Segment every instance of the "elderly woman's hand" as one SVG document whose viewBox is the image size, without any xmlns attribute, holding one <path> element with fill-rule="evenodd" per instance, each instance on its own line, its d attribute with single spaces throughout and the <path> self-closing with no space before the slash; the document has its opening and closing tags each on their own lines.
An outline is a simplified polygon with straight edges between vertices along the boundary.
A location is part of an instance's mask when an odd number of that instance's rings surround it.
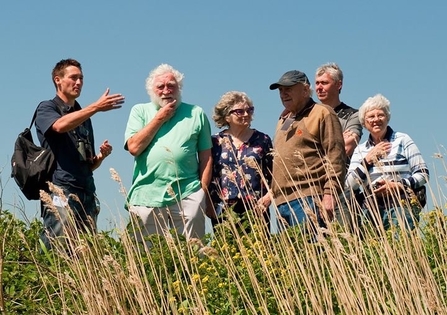
<svg viewBox="0 0 447 315">
<path fill-rule="evenodd" d="M 393 192 L 397 192 L 404 189 L 403 185 L 399 182 L 389 181 L 391 180 L 380 179 L 375 182 L 373 188 L 373 193 L 377 195 L 378 196 L 384 196 L 392 194 Z"/>
<path fill-rule="evenodd" d="M 382 141 L 377 144 L 374 147 L 366 156 L 364 161 L 368 164 L 373 164 L 377 162 L 379 160 L 386 157 L 390 152 L 392 146 L 390 142 L 386 141 Z"/>
</svg>

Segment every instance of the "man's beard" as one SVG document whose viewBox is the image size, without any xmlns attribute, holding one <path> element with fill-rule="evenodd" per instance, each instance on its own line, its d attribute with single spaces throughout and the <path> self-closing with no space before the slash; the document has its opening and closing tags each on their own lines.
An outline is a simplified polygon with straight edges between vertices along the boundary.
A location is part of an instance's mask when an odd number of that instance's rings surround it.
<svg viewBox="0 0 447 315">
<path fill-rule="evenodd" d="M 172 102 L 172 100 L 170 99 L 168 100 L 163 98 L 156 95 L 151 95 L 151 101 L 155 104 L 161 107 L 163 107 Z M 180 93 L 171 97 L 174 99 L 175 99 L 175 103 L 176 107 L 181 103 L 181 97 Z"/>
</svg>

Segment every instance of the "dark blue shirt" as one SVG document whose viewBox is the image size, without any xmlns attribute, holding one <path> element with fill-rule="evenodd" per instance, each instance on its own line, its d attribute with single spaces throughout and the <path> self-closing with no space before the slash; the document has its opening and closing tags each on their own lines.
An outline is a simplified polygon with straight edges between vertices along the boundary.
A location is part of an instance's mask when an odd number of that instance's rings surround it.
<svg viewBox="0 0 447 315">
<path fill-rule="evenodd" d="M 56 170 L 53 175 L 53 184 L 69 189 L 70 187 L 93 193 L 96 191 L 91 168 L 92 162 L 91 158 L 95 156 L 93 130 L 91 121 L 89 118 L 79 126 L 68 133 L 58 133 L 53 130 L 52 125 L 63 115 L 82 109 L 76 101 L 74 108 L 65 104 L 62 100 L 56 96 L 56 100 L 60 105 L 52 100 L 44 101 L 39 104 L 37 111 L 36 123 L 35 124 L 38 138 L 42 147 L 50 148 L 54 154 L 57 164 Z M 79 152 L 77 146 L 80 141 L 87 145 L 87 159 L 84 159 Z"/>
<path fill-rule="evenodd" d="M 271 180 L 272 158 L 270 152 L 272 149 L 272 142 L 269 136 L 254 129 L 254 132 L 248 141 L 243 143 L 238 149 L 234 144 L 230 135 L 225 134 L 224 131 L 212 136 L 213 177 L 211 187 L 211 194 L 224 200 L 253 198 L 258 199 L 268 192 L 268 187 L 265 187 L 262 175 L 269 184 Z M 259 167 L 256 166 L 256 162 Z"/>
</svg>

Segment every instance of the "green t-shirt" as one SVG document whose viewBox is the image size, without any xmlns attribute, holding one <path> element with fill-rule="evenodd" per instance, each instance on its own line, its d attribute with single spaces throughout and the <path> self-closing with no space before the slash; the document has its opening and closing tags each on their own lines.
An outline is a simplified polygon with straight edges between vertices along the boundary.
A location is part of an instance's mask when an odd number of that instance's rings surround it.
<svg viewBox="0 0 447 315">
<path fill-rule="evenodd" d="M 160 207 L 174 204 L 200 189 L 201 185 L 199 178 L 199 166 L 197 153 L 212 148 L 210 124 L 208 119 L 200 107 L 182 102 L 178 107 L 174 116 L 162 125 L 149 145 L 139 156 L 135 157 L 132 185 L 128 194 L 128 205 L 155 207 Z M 149 123 L 155 116 L 160 107 L 152 103 L 136 104 L 131 110 L 125 133 L 125 148 L 127 151 L 127 140 Z"/>
</svg>

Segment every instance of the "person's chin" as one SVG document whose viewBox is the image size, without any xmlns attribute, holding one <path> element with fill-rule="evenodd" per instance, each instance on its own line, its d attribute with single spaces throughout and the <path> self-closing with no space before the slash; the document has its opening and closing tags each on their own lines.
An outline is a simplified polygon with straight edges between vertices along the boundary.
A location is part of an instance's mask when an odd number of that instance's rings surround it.
<svg viewBox="0 0 447 315">
<path fill-rule="evenodd" d="M 153 102 L 157 104 L 157 105 L 161 107 L 165 107 L 167 105 L 171 102 L 171 100 L 165 99 L 158 98 L 153 101 Z"/>
<path fill-rule="evenodd" d="M 287 101 L 283 102 L 283 105 L 287 110 L 292 111 L 294 110 L 296 106 L 295 105 L 293 102 L 294 101 Z"/>
<path fill-rule="evenodd" d="M 291 106 L 292 102 L 289 100 L 283 100 L 282 103 L 285 108 L 287 108 Z"/>
<path fill-rule="evenodd" d="M 162 107 L 166 106 L 171 103 L 175 100 L 176 100 L 175 104 L 176 108 L 181 102 L 178 98 L 177 100 L 173 98 L 164 98 L 166 99 L 161 99 L 157 100 L 157 104 L 158 103 L 160 107 Z"/>
<path fill-rule="evenodd" d="M 327 99 L 326 95 L 317 95 L 317 96 L 320 101 L 320 102 L 324 103 Z"/>
</svg>

